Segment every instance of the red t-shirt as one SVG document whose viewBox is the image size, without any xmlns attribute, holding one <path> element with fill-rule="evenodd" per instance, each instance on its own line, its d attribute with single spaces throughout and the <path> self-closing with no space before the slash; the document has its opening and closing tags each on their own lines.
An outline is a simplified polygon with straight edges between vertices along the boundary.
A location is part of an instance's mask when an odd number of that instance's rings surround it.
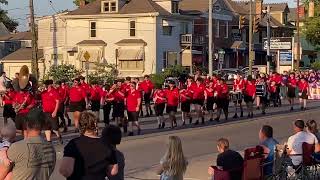
<svg viewBox="0 0 320 180">
<path fill-rule="evenodd" d="M 26 101 L 25 106 L 26 107 L 31 105 L 34 106 L 35 104 L 35 100 L 33 96 L 28 92 L 25 92 L 21 91 L 17 93 L 16 94 L 14 99 L 14 103 L 16 103 L 20 105 L 25 101 Z M 20 114 L 26 114 L 31 110 L 27 108 L 23 108 L 17 113 Z"/>
<path fill-rule="evenodd" d="M 172 89 L 174 90 L 167 89 L 166 91 L 167 105 L 170 106 L 178 106 L 179 102 L 179 92 L 177 88 Z"/>
<path fill-rule="evenodd" d="M 90 87 L 87 83 L 83 82 L 85 83 L 81 83 L 80 86 L 80 87 L 84 89 L 86 93 L 90 93 Z"/>
<path fill-rule="evenodd" d="M 140 92 L 136 90 L 132 91 L 130 90 L 128 93 L 126 100 L 128 101 L 126 101 L 127 103 L 127 110 L 130 112 L 134 112 L 138 111 L 136 109 L 138 105 L 138 99 L 141 99 L 141 94 Z"/>
<path fill-rule="evenodd" d="M 247 83 L 245 89 L 245 94 L 249 96 L 254 96 L 256 92 L 256 87 L 254 83 L 252 82 L 251 84 Z"/>
<path fill-rule="evenodd" d="M 180 92 L 180 101 L 182 102 L 186 102 L 191 100 L 192 98 L 192 93 L 186 89 L 182 89 Z"/>
<path fill-rule="evenodd" d="M 236 91 L 242 91 L 244 88 L 244 80 L 240 79 L 238 80 L 237 78 L 235 81 L 234 79 L 233 90 Z"/>
<path fill-rule="evenodd" d="M 295 87 L 296 87 L 297 83 L 297 82 L 296 78 L 289 78 L 288 81 L 288 86 Z"/>
<path fill-rule="evenodd" d="M 120 86 L 121 91 L 127 93 L 129 90 L 130 92 L 130 83 L 125 83 L 121 84 L 121 88 Z"/>
<path fill-rule="evenodd" d="M 203 99 L 205 98 L 204 94 L 205 88 L 204 84 L 196 85 L 198 84 L 196 84 L 193 89 L 193 99 Z"/>
<path fill-rule="evenodd" d="M 205 92 L 207 95 L 207 97 L 213 97 L 214 95 L 214 90 L 211 86 L 211 88 L 206 87 L 208 88 L 205 88 Z"/>
<path fill-rule="evenodd" d="M 275 93 L 277 91 L 277 87 L 274 85 L 275 86 L 271 85 L 270 85 L 268 89 L 270 93 Z"/>
<path fill-rule="evenodd" d="M 309 85 L 308 82 L 304 81 L 306 82 L 301 82 L 301 80 L 298 84 L 299 93 L 300 92 L 307 92 L 308 90 Z"/>
<path fill-rule="evenodd" d="M 77 102 L 84 101 L 87 95 L 85 90 L 82 88 L 78 86 L 70 88 L 69 94 L 70 102 Z"/>
<path fill-rule="evenodd" d="M 15 97 L 16 93 L 15 91 L 9 91 L 11 92 L 6 92 L 6 96 L 3 96 L 3 101 L 4 105 L 12 105 Z"/>
<path fill-rule="evenodd" d="M 103 96 L 103 91 L 101 87 L 97 86 L 90 88 L 90 99 L 94 101 L 100 101 L 102 96 Z"/>
<path fill-rule="evenodd" d="M 166 96 L 165 91 L 161 89 L 159 89 L 155 91 L 153 95 L 153 99 L 154 97 L 155 99 L 156 97 L 155 101 L 154 103 L 157 104 L 165 103 L 166 102 L 166 98 L 165 100 Z M 161 98 L 157 98 L 156 99 L 157 96 Z"/>
<path fill-rule="evenodd" d="M 125 93 L 123 91 L 119 90 L 115 90 L 112 94 L 112 96 L 113 96 L 115 101 L 117 102 L 121 102 L 122 100 L 122 103 L 125 99 Z"/>
<path fill-rule="evenodd" d="M 154 87 L 153 83 L 149 80 L 144 80 L 140 85 L 141 89 L 145 92 L 143 93 L 151 93 L 154 88 Z"/>
<path fill-rule="evenodd" d="M 221 86 L 221 84 L 217 84 L 215 89 L 215 93 L 216 93 L 218 98 L 228 98 L 228 94 L 229 90 L 227 85 L 226 84 L 222 84 Z"/>
<path fill-rule="evenodd" d="M 188 83 L 187 86 L 187 90 L 189 90 L 192 94 L 194 91 L 194 87 L 195 89 L 196 83 L 194 82 L 190 82 L 192 83 Z"/>
<path fill-rule="evenodd" d="M 51 113 L 54 112 L 56 105 L 56 101 L 60 99 L 59 95 L 57 90 L 53 89 L 49 90 L 51 91 L 47 90 L 43 92 L 42 92 L 41 96 L 43 109 L 43 112 Z"/>
<path fill-rule="evenodd" d="M 66 99 L 69 93 L 69 87 L 66 85 L 62 86 L 61 85 L 58 89 L 58 91 L 60 98 L 61 102 L 64 102 Z"/>
</svg>

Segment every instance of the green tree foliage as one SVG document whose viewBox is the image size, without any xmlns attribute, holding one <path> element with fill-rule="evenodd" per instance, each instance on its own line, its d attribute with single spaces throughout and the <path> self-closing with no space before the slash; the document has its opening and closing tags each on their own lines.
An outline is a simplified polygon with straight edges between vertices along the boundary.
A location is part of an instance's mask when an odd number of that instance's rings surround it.
<svg viewBox="0 0 320 180">
<path fill-rule="evenodd" d="M 185 68 L 179 65 L 177 65 L 165 69 L 163 72 L 155 74 L 151 74 L 150 78 L 153 83 L 154 83 L 155 87 L 156 87 L 160 88 L 164 83 L 165 79 L 168 77 L 179 77 L 183 74 L 188 74 L 185 69 Z"/>
<path fill-rule="evenodd" d="M 307 40 L 308 41 L 314 46 L 318 49 L 320 46 L 320 17 L 318 16 L 316 17 L 310 18 L 306 21 L 304 29 L 304 34 Z"/>
<path fill-rule="evenodd" d="M 88 78 L 89 82 L 95 81 L 96 82 L 101 83 L 107 83 L 111 84 L 115 79 L 117 79 L 119 73 L 114 64 L 102 63 L 96 63 L 95 66 L 94 71 L 88 75 Z"/>
<path fill-rule="evenodd" d="M 17 25 L 18 27 L 18 22 L 12 19 L 8 16 L 7 11 L 0 9 L 0 22 L 4 22 L 2 23 L 7 27 L 10 32 L 11 32 L 16 29 Z M 0 4 L 2 4 L 7 5 L 8 3 L 8 1 L 6 0 L 0 0 Z"/>
<path fill-rule="evenodd" d="M 73 3 L 78 6 L 79 6 L 81 0 L 74 0 Z M 85 0 L 86 3 L 90 3 L 95 1 L 97 0 Z"/>
<path fill-rule="evenodd" d="M 48 77 L 53 79 L 54 81 L 63 80 L 63 79 L 70 82 L 73 79 L 80 75 L 81 75 L 82 71 L 75 68 L 75 66 L 71 65 L 59 65 L 57 66 L 51 66 L 48 73 L 47 74 Z"/>
<path fill-rule="evenodd" d="M 315 70 L 320 70 L 320 61 L 318 60 L 319 61 L 315 61 L 315 62 L 311 64 L 311 68 Z"/>
</svg>

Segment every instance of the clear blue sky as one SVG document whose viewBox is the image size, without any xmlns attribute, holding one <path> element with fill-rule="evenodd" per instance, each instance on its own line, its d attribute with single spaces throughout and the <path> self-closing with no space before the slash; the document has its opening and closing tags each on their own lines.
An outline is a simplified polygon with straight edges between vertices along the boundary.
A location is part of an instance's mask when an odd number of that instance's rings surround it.
<svg viewBox="0 0 320 180">
<path fill-rule="evenodd" d="M 71 10 L 75 9 L 75 7 L 73 3 L 73 0 L 52 0 L 52 4 L 53 8 L 51 7 L 49 1 L 51 0 L 34 0 L 35 12 L 36 16 L 50 15 L 55 14 L 55 11 L 59 11 L 68 9 Z M 28 3 L 29 5 L 29 0 L 8 0 L 9 3 L 8 6 L 3 6 L 0 8 L 9 10 L 9 15 L 15 19 L 19 22 L 19 26 L 18 29 L 19 31 L 23 31 L 27 30 L 27 22 L 26 17 L 28 16 L 29 12 Z M 265 0 L 265 2 L 274 2 L 279 3 L 279 1 L 282 2 L 288 2 L 285 0 Z M 294 6 L 294 0 L 289 0 L 289 6 L 292 7 Z M 20 8 L 18 9 L 15 8 Z M 55 10 L 52 9 L 54 8 Z"/>
</svg>

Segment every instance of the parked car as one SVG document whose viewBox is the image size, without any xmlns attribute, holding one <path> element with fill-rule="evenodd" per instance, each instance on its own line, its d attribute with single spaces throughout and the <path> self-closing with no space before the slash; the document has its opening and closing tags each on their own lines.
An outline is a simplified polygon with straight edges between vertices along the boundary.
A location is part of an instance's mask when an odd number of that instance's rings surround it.
<svg viewBox="0 0 320 180">
<path fill-rule="evenodd" d="M 229 68 L 227 69 L 226 67 L 226 69 L 216 70 L 212 73 L 217 74 L 219 74 L 223 79 L 228 80 L 233 80 L 235 75 L 239 74 L 243 74 L 239 69 L 233 68 L 235 69 Z"/>
<path fill-rule="evenodd" d="M 164 88 L 165 88 L 169 87 L 169 83 L 170 81 L 174 81 L 177 88 L 178 86 L 179 88 L 179 78 L 177 77 L 167 77 L 164 82 L 163 87 Z"/>
</svg>

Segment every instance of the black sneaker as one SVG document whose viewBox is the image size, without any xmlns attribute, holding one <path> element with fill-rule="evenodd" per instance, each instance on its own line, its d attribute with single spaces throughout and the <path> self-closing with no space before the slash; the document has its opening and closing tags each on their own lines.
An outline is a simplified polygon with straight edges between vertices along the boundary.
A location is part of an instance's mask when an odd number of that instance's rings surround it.
<svg viewBox="0 0 320 180">
<path fill-rule="evenodd" d="M 193 124 L 195 125 L 199 125 L 199 120 L 198 120 Z"/>
<path fill-rule="evenodd" d="M 161 124 L 162 123 L 158 124 L 158 129 L 161 129 Z"/>
<path fill-rule="evenodd" d="M 220 122 L 219 118 L 217 118 L 213 119 L 217 122 Z"/>
<path fill-rule="evenodd" d="M 300 106 L 302 107 L 299 109 L 304 110 L 304 107 Z"/>
<path fill-rule="evenodd" d="M 247 118 L 250 118 L 251 116 L 251 114 L 248 114 Z"/>
<path fill-rule="evenodd" d="M 262 115 L 265 115 L 267 113 L 264 111 L 262 111 Z"/>
<path fill-rule="evenodd" d="M 205 124 L 205 121 L 204 117 L 202 117 L 201 122 L 201 124 Z"/>
<path fill-rule="evenodd" d="M 260 110 L 260 107 L 258 105 L 256 109 L 259 110 Z"/>
<path fill-rule="evenodd" d="M 243 110 L 240 115 L 240 117 L 243 117 Z"/>
<path fill-rule="evenodd" d="M 212 122 L 213 120 L 214 119 L 210 118 L 209 121 Z"/>
<path fill-rule="evenodd" d="M 192 118 L 189 119 L 189 124 L 192 124 Z"/>
<path fill-rule="evenodd" d="M 163 122 L 161 126 L 161 129 L 164 129 L 165 127 L 165 122 Z"/>
<path fill-rule="evenodd" d="M 238 118 L 238 115 L 236 113 L 233 117 L 234 119 Z"/>
<path fill-rule="evenodd" d="M 129 132 L 128 135 L 129 136 L 134 136 L 134 133 L 133 132 Z"/>
<path fill-rule="evenodd" d="M 290 111 L 293 111 L 294 110 L 292 106 L 290 109 Z"/>
<path fill-rule="evenodd" d="M 252 112 L 250 118 L 253 118 L 253 114 Z"/>
</svg>

